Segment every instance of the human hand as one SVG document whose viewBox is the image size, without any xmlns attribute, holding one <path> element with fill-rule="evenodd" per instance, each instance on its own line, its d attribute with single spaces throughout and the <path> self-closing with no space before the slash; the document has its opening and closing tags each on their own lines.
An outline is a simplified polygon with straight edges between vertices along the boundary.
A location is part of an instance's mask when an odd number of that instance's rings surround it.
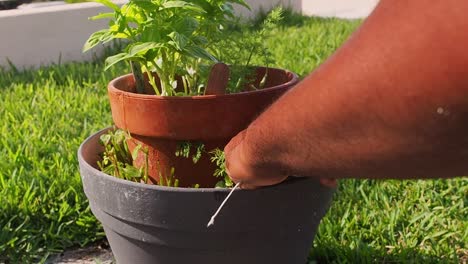
<svg viewBox="0 0 468 264">
<path fill-rule="evenodd" d="M 245 141 L 244 140 L 246 131 L 244 130 L 234 137 L 227 145 L 224 150 L 226 163 L 226 170 L 230 178 L 236 183 L 241 181 L 241 189 L 255 189 L 260 187 L 278 184 L 284 181 L 289 175 L 285 170 L 274 164 L 265 164 L 261 158 L 250 155 L 246 151 Z M 336 179 L 326 178 L 320 178 L 320 183 L 325 186 L 332 188 L 336 187 L 337 183 Z"/>
<path fill-rule="evenodd" d="M 274 185 L 282 182 L 288 177 L 287 173 L 276 166 L 272 164 L 265 164 L 259 165 L 262 161 L 260 157 L 256 157 L 246 152 L 245 139 L 245 129 L 233 138 L 224 149 L 226 164 L 226 170 L 230 178 L 236 183 L 241 181 L 241 189 L 255 189 L 259 187 Z"/>
</svg>

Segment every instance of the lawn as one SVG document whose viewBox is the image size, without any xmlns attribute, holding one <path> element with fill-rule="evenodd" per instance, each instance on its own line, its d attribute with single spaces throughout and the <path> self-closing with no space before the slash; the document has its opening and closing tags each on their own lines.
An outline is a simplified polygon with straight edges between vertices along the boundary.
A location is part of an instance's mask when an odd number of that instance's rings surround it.
<svg viewBox="0 0 468 264">
<path fill-rule="evenodd" d="M 106 95 L 106 84 L 111 78 L 128 71 L 122 65 L 104 73 L 101 59 L 94 62 L 56 65 L 36 70 L 0 70 L 0 263 L 31 263 L 44 262 L 47 257 L 69 247 L 83 246 L 104 237 L 102 228 L 91 213 L 81 186 L 76 154 L 79 144 L 91 133 L 111 124 L 110 110 Z M 346 180 L 340 182 L 333 204 L 320 226 L 310 257 L 311 262 L 326 263 L 413 262 L 440 263 L 459 263 L 468 260 L 468 211 L 465 206 L 468 200 L 468 179 L 406 181 Z M 276 61 L 276 66 L 290 69 L 304 76 L 324 61 L 359 25 L 360 21 L 342 21 L 334 19 L 318 19 L 293 16 L 284 22 L 283 26 L 277 29 L 268 43 Z"/>
</svg>

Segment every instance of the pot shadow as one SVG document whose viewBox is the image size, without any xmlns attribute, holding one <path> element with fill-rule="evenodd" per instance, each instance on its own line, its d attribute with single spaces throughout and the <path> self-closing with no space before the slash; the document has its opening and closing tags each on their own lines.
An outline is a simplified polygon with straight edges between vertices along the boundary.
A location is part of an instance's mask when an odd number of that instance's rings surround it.
<svg viewBox="0 0 468 264">
<path fill-rule="evenodd" d="M 433 263 L 464 263 L 454 250 L 453 254 L 447 257 L 440 257 L 432 255 L 423 254 L 415 248 L 406 248 L 402 250 L 395 251 L 387 250 L 389 251 L 376 249 L 368 245 L 359 244 L 357 248 L 352 248 L 341 245 L 334 244 L 332 245 L 320 245 L 311 249 L 307 264 L 336 263 L 426 263 L 424 264 Z"/>
</svg>

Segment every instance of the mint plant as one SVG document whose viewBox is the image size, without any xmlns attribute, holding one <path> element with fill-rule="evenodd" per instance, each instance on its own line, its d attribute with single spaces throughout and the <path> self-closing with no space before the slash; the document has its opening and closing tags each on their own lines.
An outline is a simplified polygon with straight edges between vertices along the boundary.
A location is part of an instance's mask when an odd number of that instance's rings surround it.
<svg viewBox="0 0 468 264">
<path fill-rule="evenodd" d="M 216 49 L 215 44 L 224 38 L 228 26 L 234 22 L 233 3 L 248 7 L 244 0 L 132 0 L 120 7 L 109 0 L 93 0 L 110 8 L 113 12 L 100 14 L 90 19 L 110 19 L 109 28 L 98 31 L 92 34 L 84 45 L 83 51 L 87 51 L 100 43 L 104 43 L 118 39 L 124 40 L 127 45 L 123 51 L 106 59 L 106 69 L 117 63 L 124 61 L 129 62 L 136 81 L 136 89 L 138 93 L 144 93 L 144 83 L 147 78 L 157 95 L 169 96 L 178 95 L 193 95 L 202 94 L 201 89 L 203 78 L 200 74 L 203 70 L 201 66 L 203 62 L 208 63 L 218 62 L 212 51 Z M 154 77 L 153 72 L 157 74 L 158 80 Z"/>
<path fill-rule="evenodd" d="M 149 168 L 148 151 L 141 145 L 137 145 L 131 153 L 126 140 L 132 137 L 129 133 L 121 129 L 114 128 L 100 136 L 100 142 L 104 149 L 101 155 L 101 160 L 98 160 L 97 165 L 102 172 L 115 177 L 135 182 L 148 183 L 149 178 L 148 173 Z M 159 171 L 159 182 L 156 183 L 161 186 L 172 187 L 179 187 L 179 181 L 175 176 L 175 168 L 172 167 L 170 171 L 167 175 Z M 145 160 L 144 165 L 139 168 L 134 166 L 133 164 L 137 157 L 141 152 Z"/>
<path fill-rule="evenodd" d="M 100 136 L 100 142 L 104 147 L 101 160 L 97 162 L 98 166 L 102 172 L 123 179 L 136 182 L 141 182 L 148 183 L 148 152 L 139 145 L 131 153 L 127 144 L 127 139 L 131 137 L 128 133 L 120 129 L 112 129 Z M 140 168 L 134 167 L 133 163 L 140 151 L 143 152 L 146 161 L 144 166 Z"/>
<path fill-rule="evenodd" d="M 104 146 L 104 150 L 101 155 L 101 159 L 97 163 L 101 171 L 109 175 L 119 178 L 135 182 L 139 182 L 148 183 L 149 178 L 148 173 L 149 164 L 148 159 L 148 152 L 139 144 L 131 153 L 126 141 L 132 136 L 129 133 L 121 129 L 114 128 L 108 131 L 100 137 L 100 143 Z M 217 168 L 212 176 L 220 178 L 215 187 L 218 188 L 232 188 L 234 184 L 226 172 L 224 151 L 218 148 L 208 152 L 211 162 L 215 163 Z M 187 141 L 182 143 L 174 155 L 187 158 L 192 158 L 193 162 L 197 163 L 203 153 L 205 153 L 204 144 L 199 143 L 195 144 Z M 160 171 L 158 185 L 169 187 L 179 187 L 179 181 L 175 176 L 175 169 L 173 166 L 167 176 Z M 143 166 L 139 168 L 135 167 L 133 163 L 136 159 L 139 153 L 143 153 L 145 158 L 145 162 Z M 196 153 L 190 152 L 193 147 Z M 199 188 L 198 183 L 193 188 Z"/>
</svg>

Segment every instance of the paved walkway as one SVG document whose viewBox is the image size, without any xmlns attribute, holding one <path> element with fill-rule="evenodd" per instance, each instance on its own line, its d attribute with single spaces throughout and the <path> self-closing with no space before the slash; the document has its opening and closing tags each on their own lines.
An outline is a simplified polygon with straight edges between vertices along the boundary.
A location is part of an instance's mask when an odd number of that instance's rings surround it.
<svg viewBox="0 0 468 264">
<path fill-rule="evenodd" d="M 111 264 L 115 263 L 113 257 L 112 253 L 106 240 L 101 242 L 94 244 L 84 248 L 74 249 L 69 250 L 58 255 L 53 256 L 49 258 L 46 262 L 46 264 Z"/>
</svg>

